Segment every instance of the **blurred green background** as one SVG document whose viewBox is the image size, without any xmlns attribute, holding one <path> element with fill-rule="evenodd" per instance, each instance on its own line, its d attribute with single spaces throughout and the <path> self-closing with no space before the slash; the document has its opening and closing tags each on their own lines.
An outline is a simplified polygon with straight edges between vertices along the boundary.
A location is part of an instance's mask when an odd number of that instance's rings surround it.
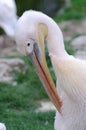
<svg viewBox="0 0 86 130">
<path fill-rule="evenodd" d="M 24 0 L 26 1 L 20 0 L 16 0 L 18 15 L 20 16 L 25 10 L 32 9 L 41 11 L 45 13 L 54 18 L 55 16 L 57 19 L 57 15 L 59 20 L 57 21 L 63 20 L 74 19 L 81 18 L 85 16 L 86 8 L 86 0 Z M 60 10 L 60 14 L 59 12 Z"/>
<path fill-rule="evenodd" d="M 20 16 L 25 10 L 32 9 L 41 11 L 49 15 L 49 16 L 53 16 L 51 17 L 55 16 L 56 12 L 63 6 L 64 2 L 64 0 L 24 0 L 26 1 L 20 0 L 16 0 L 18 11 L 18 15 Z"/>
</svg>

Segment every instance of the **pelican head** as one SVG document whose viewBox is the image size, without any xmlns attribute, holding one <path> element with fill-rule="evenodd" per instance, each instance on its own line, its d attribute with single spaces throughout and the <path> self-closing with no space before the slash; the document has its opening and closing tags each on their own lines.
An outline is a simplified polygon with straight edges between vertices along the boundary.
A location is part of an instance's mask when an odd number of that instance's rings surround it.
<svg viewBox="0 0 86 130">
<path fill-rule="evenodd" d="M 46 64 L 45 53 L 45 40 L 47 40 L 48 34 L 48 28 L 47 24 L 46 24 L 44 19 L 50 19 L 49 17 L 44 14 L 40 12 L 29 10 L 31 11 L 26 11 L 19 19 L 16 26 L 15 35 L 15 39 L 18 46 L 19 51 L 24 55 L 26 55 L 30 57 L 36 69 L 37 73 L 39 76 L 44 85 L 45 89 L 47 92 L 51 100 L 58 110 L 59 111 L 60 111 L 61 103 L 59 98 L 56 92 L 56 90 L 53 82 L 49 72 L 48 68 Z"/>
</svg>

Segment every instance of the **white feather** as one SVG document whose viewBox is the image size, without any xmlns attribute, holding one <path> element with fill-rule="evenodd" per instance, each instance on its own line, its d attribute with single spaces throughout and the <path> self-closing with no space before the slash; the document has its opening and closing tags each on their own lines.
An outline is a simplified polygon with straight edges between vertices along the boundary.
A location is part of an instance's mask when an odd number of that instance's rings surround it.
<svg viewBox="0 0 86 130">
<path fill-rule="evenodd" d="M 6 127 L 4 123 L 0 123 L 0 130 L 6 130 Z"/>
<path fill-rule="evenodd" d="M 8 36 L 13 37 L 14 37 L 14 31 L 17 20 L 16 7 L 15 1 L 13 0 L 0 0 L 0 27 L 2 27 Z"/>
</svg>

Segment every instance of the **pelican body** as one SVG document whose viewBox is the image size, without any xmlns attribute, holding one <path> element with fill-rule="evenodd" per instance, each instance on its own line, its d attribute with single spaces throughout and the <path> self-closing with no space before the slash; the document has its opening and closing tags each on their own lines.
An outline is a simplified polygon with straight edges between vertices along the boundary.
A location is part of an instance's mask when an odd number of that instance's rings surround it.
<svg viewBox="0 0 86 130">
<path fill-rule="evenodd" d="M 14 36 L 14 31 L 17 20 L 17 14 L 16 9 L 16 5 L 14 0 L 0 0 L 0 27 L 3 28 L 7 35 L 11 37 L 12 39 Z"/>
<path fill-rule="evenodd" d="M 64 46 L 63 36 L 61 31 L 57 24 L 49 17 L 46 15 L 40 12 L 29 10 L 31 11 L 26 11 L 20 18 L 18 21 L 15 32 L 15 39 L 19 49 L 21 53 L 30 57 L 36 69 L 39 76 L 40 77 L 51 100 L 56 107 L 57 109 L 54 126 L 56 130 L 86 130 L 86 61 L 78 59 L 67 53 Z M 44 48 L 46 43 L 45 42 L 44 42 L 46 38 L 49 53 L 56 77 L 57 81 L 56 86 L 56 90 L 53 84 L 53 82 L 50 76 L 46 63 L 45 54 L 45 50 Z"/>
</svg>

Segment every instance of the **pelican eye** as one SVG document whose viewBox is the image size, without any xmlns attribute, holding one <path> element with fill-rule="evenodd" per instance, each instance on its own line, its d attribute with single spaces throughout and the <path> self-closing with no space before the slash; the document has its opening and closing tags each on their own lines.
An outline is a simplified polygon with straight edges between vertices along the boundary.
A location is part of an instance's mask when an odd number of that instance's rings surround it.
<svg viewBox="0 0 86 130">
<path fill-rule="evenodd" d="M 29 54 L 33 52 L 33 48 L 34 42 L 32 40 L 26 43 L 26 52 Z"/>
<path fill-rule="evenodd" d="M 27 43 L 27 46 L 30 46 L 30 43 Z"/>
</svg>

